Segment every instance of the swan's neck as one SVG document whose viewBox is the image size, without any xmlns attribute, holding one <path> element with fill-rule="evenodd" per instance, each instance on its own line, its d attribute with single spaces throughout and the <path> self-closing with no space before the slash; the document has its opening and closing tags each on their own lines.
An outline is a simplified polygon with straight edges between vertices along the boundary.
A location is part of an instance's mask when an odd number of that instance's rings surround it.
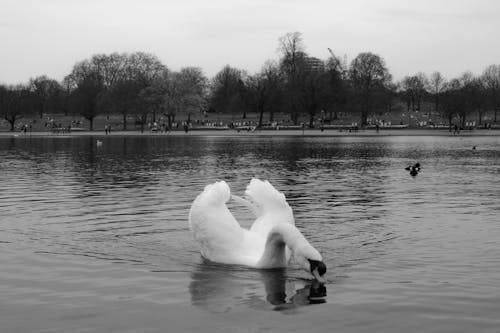
<svg viewBox="0 0 500 333">
<path fill-rule="evenodd" d="M 263 268 L 286 267 L 288 260 L 286 253 L 286 247 L 288 246 L 293 253 L 304 247 L 311 247 L 311 246 L 300 232 L 294 225 L 285 223 L 275 226 L 269 233 L 266 241 L 264 253 L 259 262 L 259 266 Z"/>
</svg>

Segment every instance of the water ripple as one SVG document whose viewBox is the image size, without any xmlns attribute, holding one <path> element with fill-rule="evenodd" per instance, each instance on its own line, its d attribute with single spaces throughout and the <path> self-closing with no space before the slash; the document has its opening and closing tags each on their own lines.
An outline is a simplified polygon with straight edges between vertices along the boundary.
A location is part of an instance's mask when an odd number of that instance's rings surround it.
<svg viewBox="0 0 500 333">
<path fill-rule="evenodd" d="M 108 310 L 118 300 L 125 299 L 140 308 L 147 304 L 193 305 L 209 312 L 239 314 L 254 310 L 272 310 L 285 314 L 294 314 L 299 320 L 290 319 L 289 331 L 298 331 L 301 322 L 310 322 L 310 316 L 317 316 L 333 330 L 333 324 L 357 322 L 361 331 L 379 331 L 386 314 L 391 312 L 394 326 L 385 325 L 384 331 L 402 331 L 405 319 L 426 332 L 445 323 L 450 330 L 463 331 L 465 327 L 486 331 L 499 324 L 497 317 L 500 295 L 498 291 L 500 226 L 498 222 L 500 189 L 499 138 L 364 138 L 154 137 L 108 137 L 103 149 L 96 149 L 92 137 L 20 140 L 0 139 L 0 212 L 0 248 L 1 252 L 0 294 L 10 309 L 48 304 L 56 308 L 70 305 L 82 308 L 95 305 L 95 298 Z M 238 267 L 222 267 L 203 262 L 188 229 L 187 218 L 191 202 L 207 183 L 222 179 L 228 181 L 235 193 L 241 194 L 252 176 L 268 179 L 287 196 L 295 214 L 297 226 L 325 258 L 329 274 L 324 306 L 311 311 L 304 310 L 314 289 L 297 266 L 282 272 L 265 273 Z M 415 161 L 422 163 L 422 172 L 416 177 L 409 176 L 403 167 Z M 254 219 L 248 211 L 231 206 L 244 225 L 249 226 Z M 81 311 L 91 320 L 96 313 Z M 474 153 L 469 149 L 474 145 L 482 148 Z M 338 316 L 338 321 L 330 321 L 332 312 Z"/>
</svg>

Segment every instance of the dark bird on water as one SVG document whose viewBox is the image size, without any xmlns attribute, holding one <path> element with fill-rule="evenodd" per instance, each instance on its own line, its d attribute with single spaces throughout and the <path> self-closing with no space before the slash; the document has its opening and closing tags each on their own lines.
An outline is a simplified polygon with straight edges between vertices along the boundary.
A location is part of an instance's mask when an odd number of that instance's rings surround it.
<svg viewBox="0 0 500 333">
<path fill-rule="evenodd" d="M 416 176 L 417 175 L 421 168 L 419 163 L 415 163 L 414 165 L 406 167 L 405 170 L 410 171 L 410 175 L 412 176 Z"/>
</svg>

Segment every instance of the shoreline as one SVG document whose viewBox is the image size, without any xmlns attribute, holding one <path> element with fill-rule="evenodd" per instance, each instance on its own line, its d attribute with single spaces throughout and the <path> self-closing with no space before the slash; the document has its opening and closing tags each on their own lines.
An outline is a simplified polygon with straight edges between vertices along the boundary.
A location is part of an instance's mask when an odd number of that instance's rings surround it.
<svg viewBox="0 0 500 333">
<path fill-rule="evenodd" d="M 68 133 L 34 132 L 0 132 L 0 138 L 6 138 L 13 137 L 17 138 L 34 137 L 46 137 L 61 138 L 87 136 L 97 137 L 118 136 L 158 136 L 162 137 L 173 136 L 210 136 L 243 137 L 275 136 L 296 137 L 366 137 L 403 136 L 439 136 L 462 137 L 489 136 L 500 136 L 500 129 L 461 130 L 459 134 L 454 134 L 447 129 L 382 129 L 378 131 L 370 129 L 353 132 L 327 129 L 322 131 L 319 129 L 306 129 L 304 130 L 268 130 L 246 131 L 226 130 L 190 130 L 186 133 L 183 131 L 155 132 L 145 131 L 142 133 L 139 131 L 113 131 L 109 134 L 105 134 L 102 130 L 96 131 L 75 131 Z"/>
</svg>

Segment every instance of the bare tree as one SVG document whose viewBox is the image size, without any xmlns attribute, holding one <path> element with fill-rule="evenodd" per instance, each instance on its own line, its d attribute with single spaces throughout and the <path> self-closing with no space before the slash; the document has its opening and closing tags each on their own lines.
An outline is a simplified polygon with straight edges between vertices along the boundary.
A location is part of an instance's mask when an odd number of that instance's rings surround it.
<svg viewBox="0 0 500 333">
<path fill-rule="evenodd" d="M 154 55 L 142 52 L 137 52 L 130 55 L 128 61 L 128 73 L 140 89 L 138 94 L 142 96 L 142 98 L 146 97 L 144 107 L 136 110 L 139 117 L 142 123 L 142 129 L 148 114 L 151 113 L 152 121 L 156 122 L 156 116 L 161 110 L 160 104 L 158 104 L 157 98 L 147 98 L 148 94 L 145 90 L 153 91 L 155 89 L 147 89 L 153 86 L 155 82 L 162 79 L 168 70 L 166 66 L 162 64 L 160 60 Z"/>
<path fill-rule="evenodd" d="M 387 87 L 391 80 L 391 76 L 389 73 L 384 60 L 379 56 L 368 52 L 366 53 L 360 53 L 351 63 L 349 71 L 349 77 L 355 91 L 361 115 L 361 125 L 364 126 L 367 124 L 367 117 L 376 105 L 377 99 L 376 97 L 382 93 Z"/>
<path fill-rule="evenodd" d="M 188 125 L 191 121 L 191 115 L 199 113 L 206 107 L 208 88 L 208 80 L 205 76 L 200 68 L 194 67 L 185 67 L 178 72 L 174 72 L 170 77 L 166 91 L 165 99 L 165 108 L 169 122 L 169 126 L 178 112 L 183 111 L 187 113 L 187 121 Z"/>
<path fill-rule="evenodd" d="M 305 47 L 303 43 L 302 36 L 300 32 L 295 32 L 291 33 L 287 33 L 278 39 L 279 44 L 278 49 L 282 56 L 281 60 L 281 64 L 282 68 L 287 75 L 292 79 L 297 72 L 299 65 L 302 59 L 305 52 Z"/>
<path fill-rule="evenodd" d="M 127 116 L 139 113 L 142 106 L 139 95 L 144 86 L 137 81 L 130 77 L 124 77 L 116 82 L 107 92 L 106 99 L 107 97 L 107 103 L 112 111 L 122 115 L 122 129 L 127 131 Z"/>
<path fill-rule="evenodd" d="M 309 116 L 309 127 L 314 127 L 314 118 L 319 111 L 327 106 L 329 101 L 328 97 L 331 93 L 330 88 L 330 77 L 326 70 L 323 62 L 319 59 L 306 56 L 299 69 L 299 79 L 297 83 L 298 91 L 297 96 L 301 109 L 307 112 Z"/>
<path fill-rule="evenodd" d="M 259 115 L 259 120 L 258 127 L 260 128 L 263 123 L 263 116 L 266 111 L 269 112 L 269 121 L 273 122 L 273 110 L 279 107 L 278 99 L 279 99 L 281 91 L 281 82 L 282 78 L 277 63 L 269 60 L 263 67 L 260 72 L 247 78 L 246 82 L 248 99 L 247 97 L 248 103 L 255 107 Z"/>
<path fill-rule="evenodd" d="M 348 96 L 347 76 L 348 70 L 340 58 L 336 57 L 332 51 L 328 49 L 331 55 L 325 63 L 325 69 L 327 76 L 327 81 L 329 92 L 327 97 L 326 106 L 329 111 L 328 121 L 330 122 L 335 119 L 337 119 L 337 112 L 339 108 L 344 107 L 347 103 Z"/>
<path fill-rule="evenodd" d="M 469 114 L 476 110 L 476 101 L 475 97 L 476 87 L 476 78 L 472 72 L 464 72 L 459 79 L 461 87 L 460 92 L 460 100 L 462 101 L 462 105 L 459 109 L 458 114 L 460 118 L 461 127 L 465 128 L 466 119 Z"/>
<path fill-rule="evenodd" d="M 223 69 L 216 74 L 211 83 L 211 92 L 210 103 L 211 107 L 219 112 L 230 113 L 235 113 L 235 111 L 239 112 L 243 109 L 243 114 L 242 118 L 246 118 L 246 110 L 244 101 L 245 93 L 245 86 L 244 82 L 246 75 L 245 71 L 226 65 Z"/>
<path fill-rule="evenodd" d="M 413 110 L 414 112 L 415 108 L 415 97 L 413 85 L 414 85 L 412 77 L 408 76 L 405 76 L 401 81 L 399 84 L 403 98 L 407 106 L 407 111 Z"/>
<path fill-rule="evenodd" d="M 448 120 L 449 128 L 450 133 L 452 129 L 452 123 L 453 119 L 460 111 L 463 106 L 462 96 L 460 91 L 461 89 L 461 84 L 459 80 L 455 78 L 446 83 L 444 87 L 441 100 L 441 105 L 440 114 Z"/>
<path fill-rule="evenodd" d="M 426 94 L 426 88 L 428 85 L 428 81 L 424 73 L 420 72 L 412 76 L 405 76 L 399 85 L 403 88 L 404 98 L 407 104 L 407 110 L 418 111 L 421 109 L 421 105 L 424 98 Z"/>
<path fill-rule="evenodd" d="M 157 109 L 146 103 L 140 103 L 140 95 L 143 90 L 151 86 L 152 82 L 165 68 L 156 56 L 146 53 L 138 52 L 131 54 L 123 54 L 113 53 L 108 55 L 104 54 L 95 55 L 90 59 L 75 64 L 72 71 L 65 79 L 65 86 L 69 86 L 73 102 L 73 109 L 89 120 L 91 131 L 93 127 L 93 119 L 99 114 L 112 111 L 122 113 L 124 121 L 124 129 L 126 129 L 126 120 L 129 113 L 140 114 L 141 119 L 150 112 L 152 112 L 154 121 Z"/>
<path fill-rule="evenodd" d="M 491 105 L 494 109 L 494 122 L 497 123 L 497 112 L 500 108 L 500 64 L 496 65 L 491 65 L 487 67 L 484 71 L 482 75 L 482 81 L 484 82 L 485 88 L 487 91 L 487 95 Z"/>
<path fill-rule="evenodd" d="M 28 86 L 22 85 L 18 85 L 16 86 L 0 86 L 0 116 L 10 124 L 10 131 L 14 131 L 16 122 L 32 112 L 33 108 L 32 107 L 31 94 Z"/>
<path fill-rule="evenodd" d="M 304 60 L 306 56 L 305 51 L 305 47 L 303 43 L 302 37 L 300 32 L 294 32 L 292 33 L 287 33 L 278 39 L 278 52 L 281 52 L 280 66 L 284 79 L 284 90 L 287 104 L 286 106 L 291 114 L 292 121 L 297 124 L 300 111 L 298 96 L 298 93 L 300 89 L 299 82 L 300 68 L 303 67 Z"/>
<path fill-rule="evenodd" d="M 144 81 L 148 85 L 144 86 L 144 82 L 140 85 L 143 86 L 139 93 L 139 100 L 142 106 L 136 110 L 135 115 L 141 126 L 141 131 L 144 131 L 145 124 L 147 123 L 148 115 L 152 114 L 153 124 L 156 120 L 155 113 L 165 113 L 165 98 L 168 88 L 171 72 L 165 69 L 149 79 L 151 81 Z M 170 127 L 170 117 L 169 119 L 169 129 Z"/>
<path fill-rule="evenodd" d="M 436 71 L 431 74 L 429 82 L 430 90 L 433 95 L 434 101 L 435 111 L 439 113 L 440 100 L 440 96 L 444 90 L 446 84 L 446 80 L 445 79 L 441 74 L 440 72 Z"/>
<path fill-rule="evenodd" d="M 484 94 L 485 90 L 483 84 L 480 79 L 470 72 L 466 72 L 458 78 L 452 80 L 447 84 L 443 94 L 442 104 L 443 108 L 443 115 L 448 118 L 451 130 L 451 122 L 456 114 L 459 118 L 459 123 L 454 125 L 458 125 L 462 128 L 465 128 L 467 117 L 474 112 L 478 112 L 480 120 L 484 111 L 485 102 Z"/>
<path fill-rule="evenodd" d="M 110 84 L 111 78 L 107 77 L 108 66 L 106 63 L 106 55 L 94 55 L 90 60 L 86 60 L 76 63 L 73 68 L 71 73 L 64 79 L 66 86 L 70 87 L 72 99 L 72 108 L 78 113 L 88 120 L 90 124 L 89 129 L 93 131 L 93 120 L 101 111 L 102 100 L 105 87 Z"/>
<path fill-rule="evenodd" d="M 421 110 L 422 103 L 424 100 L 426 96 L 427 92 L 427 87 L 429 86 L 429 82 L 424 72 L 419 72 L 415 75 L 416 91 L 415 89 L 416 94 L 417 110 Z"/>
<path fill-rule="evenodd" d="M 472 84 L 471 91 L 471 95 L 473 106 L 473 111 L 476 110 L 478 114 L 478 125 L 482 125 L 483 116 L 486 110 L 487 104 L 487 90 L 485 86 L 484 82 L 481 77 L 474 77 Z"/>
<path fill-rule="evenodd" d="M 175 76 L 175 83 L 179 88 L 179 107 L 188 113 L 188 119 L 192 113 L 199 113 L 206 107 L 208 83 L 208 80 L 201 69 L 197 67 L 184 67 Z"/>
<path fill-rule="evenodd" d="M 40 76 L 30 80 L 29 87 L 32 92 L 33 98 L 33 102 L 36 109 L 41 120 L 44 114 L 50 111 L 55 112 L 62 103 L 63 92 L 60 84 L 55 80 L 51 79 L 44 75 L 45 76 Z"/>
</svg>

